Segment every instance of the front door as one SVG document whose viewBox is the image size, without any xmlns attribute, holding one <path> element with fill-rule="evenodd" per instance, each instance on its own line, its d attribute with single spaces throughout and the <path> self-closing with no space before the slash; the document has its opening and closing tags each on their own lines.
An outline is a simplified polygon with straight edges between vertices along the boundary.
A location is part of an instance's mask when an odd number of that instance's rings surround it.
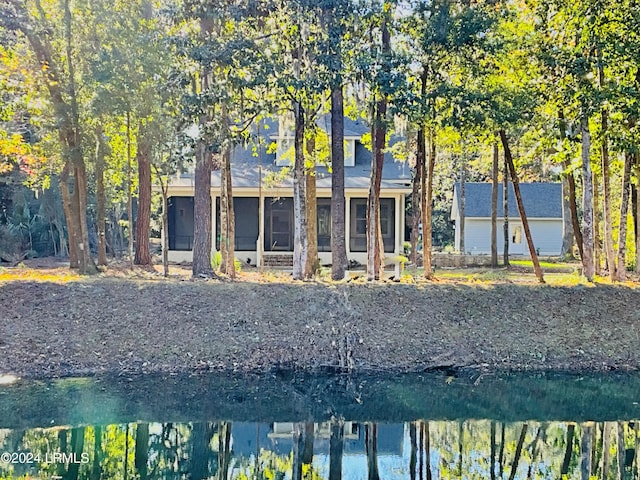
<svg viewBox="0 0 640 480">
<path fill-rule="evenodd" d="M 271 223 L 270 228 L 271 238 L 270 240 L 271 250 L 278 250 L 291 251 L 291 234 L 292 230 L 291 219 L 291 210 L 287 208 L 279 208 L 275 205 L 271 211 Z"/>
<path fill-rule="evenodd" d="M 522 255 L 524 252 L 524 244 L 525 242 L 524 231 L 521 223 L 509 223 L 510 231 L 510 242 L 509 253 L 516 255 Z"/>
</svg>

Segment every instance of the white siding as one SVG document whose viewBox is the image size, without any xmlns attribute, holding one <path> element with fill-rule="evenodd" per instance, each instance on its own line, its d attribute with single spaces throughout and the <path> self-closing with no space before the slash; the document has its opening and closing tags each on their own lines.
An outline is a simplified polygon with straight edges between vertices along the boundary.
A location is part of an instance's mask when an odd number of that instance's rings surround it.
<svg viewBox="0 0 640 480">
<path fill-rule="evenodd" d="M 563 223 L 561 219 L 539 220 L 541 219 L 531 219 L 529 222 L 533 239 L 534 245 L 539 254 L 545 256 L 553 256 L 560 255 L 562 244 Z M 466 219 L 465 230 L 465 253 L 478 254 L 490 254 L 491 250 L 491 224 L 490 219 Z M 503 228 L 503 223 L 500 219 L 497 224 L 497 245 L 499 254 L 502 254 L 504 245 Z M 528 248 L 524 236 L 522 239 L 522 253 L 528 256 Z M 510 225 L 521 224 L 520 218 L 510 220 Z M 456 247 L 460 244 L 456 235 Z"/>
</svg>

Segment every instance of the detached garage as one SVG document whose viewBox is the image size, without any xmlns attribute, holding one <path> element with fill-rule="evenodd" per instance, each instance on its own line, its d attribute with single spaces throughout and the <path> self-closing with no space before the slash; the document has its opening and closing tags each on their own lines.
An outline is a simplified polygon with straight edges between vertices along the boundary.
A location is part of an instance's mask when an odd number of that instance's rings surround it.
<svg viewBox="0 0 640 480">
<path fill-rule="evenodd" d="M 562 183 L 521 183 L 520 188 L 525 210 L 531 231 L 535 247 L 539 254 L 545 256 L 560 256 L 562 246 L 563 230 Z M 455 223 L 455 250 L 461 252 L 460 222 L 464 215 L 464 253 L 473 254 L 491 254 L 491 183 L 470 183 L 465 183 L 464 214 L 461 212 L 460 183 L 454 185 L 454 195 L 451 218 Z M 512 184 L 509 184 L 508 195 L 509 230 L 509 253 L 515 255 L 529 255 L 521 219 L 518 210 Z M 497 230 L 497 245 L 499 254 L 503 253 L 504 245 L 503 229 L 504 225 L 503 194 L 503 185 L 499 184 L 498 189 Z"/>
</svg>

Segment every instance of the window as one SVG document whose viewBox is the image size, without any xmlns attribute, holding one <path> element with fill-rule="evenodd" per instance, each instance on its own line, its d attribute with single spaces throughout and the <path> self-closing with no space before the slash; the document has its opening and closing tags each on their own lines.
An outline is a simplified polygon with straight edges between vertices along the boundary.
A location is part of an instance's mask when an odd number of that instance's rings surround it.
<svg viewBox="0 0 640 480">
<path fill-rule="evenodd" d="M 345 166 L 355 166 L 355 139 L 346 139 L 344 143 L 344 162 Z"/>
<path fill-rule="evenodd" d="M 518 225 L 514 227 L 512 238 L 512 243 L 515 244 L 521 244 L 522 242 L 522 226 Z"/>
<path fill-rule="evenodd" d="M 283 137 L 278 137 L 274 139 L 275 144 L 276 162 L 276 166 L 284 166 L 293 165 L 295 157 L 294 141 L 294 137 L 288 135 Z M 316 152 L 323 151 L 322 155 L 323 159 L 316 162 L 317 165 L 327 165 L 330 160 L 330 137 L 319 135 L 316 139 Z M 355 166 L 355 161 L 356 139 L 346 139 L 344 142 L 344 163 L 346 167 Z M 329 145 L 324 144 L 327 140 Z"/>
<path fill-rule="evenodd" d="M 294 161 L 294 137 L 281 137 L 276 139 L 276 165 L 281 166 L 293 165 Z"/>
<path fill-rule="evenodd" d="M 366 235 L 367 199 L 361 198 L 351 199 L 350 208 L 350 232 L 349 247 L 352 252 L 366 252 L 367 242 Z M 389 253 L 394 251 L 395 235 L 395 199 L 389 198 L 380 198 L 380 213 L 381 229 L 384 247 L 384 251 Z"/>
<path fill-rule="evenodd" d="M 318 251 L 323 252 L 329 252 L 331 249 L 331 200 L 323 198 L 317 200 L 317 235 Z"/>
</svg>

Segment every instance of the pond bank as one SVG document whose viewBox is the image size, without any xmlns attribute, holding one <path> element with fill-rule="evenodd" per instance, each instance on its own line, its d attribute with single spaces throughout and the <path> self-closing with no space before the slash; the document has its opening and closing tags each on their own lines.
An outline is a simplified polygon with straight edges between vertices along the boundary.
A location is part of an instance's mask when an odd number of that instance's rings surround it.
<svg viewBox="0 0 640 480">
<path fill-rule="evenodd" d="M 465 284 L 385 285 L 351 284 L 333 286 L 297 283 L 230 283 L 96 278 L 60 284 L 22 281 L 0 283 L 0 373 L 35 378 L 114 374 L 212 372 L 258 372 L 286 370 L 372 372 L 388 373 L 459 369 L 573 371 L 636 370 L 640 368 L 640 290 L 623 286 L 571 287 L 508 284 L 482 285 Z"/>
</svg>

